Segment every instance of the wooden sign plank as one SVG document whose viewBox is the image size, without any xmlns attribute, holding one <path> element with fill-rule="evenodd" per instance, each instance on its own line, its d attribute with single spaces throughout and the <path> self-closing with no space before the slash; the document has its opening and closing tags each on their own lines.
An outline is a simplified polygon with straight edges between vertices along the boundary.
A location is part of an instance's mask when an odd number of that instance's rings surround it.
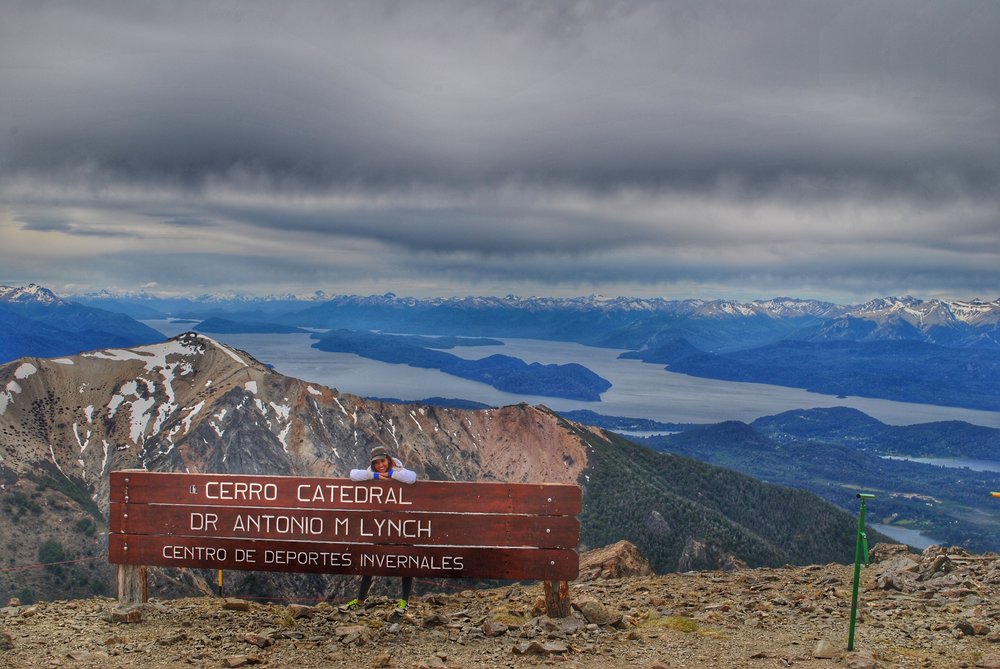
<svg viewBox="0 0 1000 669">
<path fill-rule="evenodd" d="M 256 507 L 216 507 L 149 504 L 123 504 L 115 502 L 110 507 L 110 532 L 131 534 L 230 538 L 250 538 L 385 544 L 491 546 L 554 548 L 575 548 L 578 542 L 579 520 L 569 516 L 541 516 L 498 514 L 466 514 L 382 511 L 346 511 L 323 509 L 271 509 Z"/>
<path fill-rule="evenodd" d="M 532 484 L 432 481 L 422 481 L 409 485 L 388 481 L 357 482 L 337 478 L 147 472 L 140 469 L 111 472 L 111 501 L 136 503 L 195 504 L 214 506 L 265 506 L 269 508 L 388 509 L 411 511 L 431 511 L 563 515 L 578 515 L 582 503 L 580 487 L 567 484 Z"/>
<path fill-rule="evenodd" d="M 579 557 L 573 549 L 556 549 L 382 546 L 327 542 L 272 541 L 230 539 L 209 540 L 202 538 L 114 534 L 109 536 L 109 561 L 114 564 L 307 573 L 358 574 L 444 578 L 484 578 L 514 580 L 574 580 L 579 572 Z"/>
</svg>

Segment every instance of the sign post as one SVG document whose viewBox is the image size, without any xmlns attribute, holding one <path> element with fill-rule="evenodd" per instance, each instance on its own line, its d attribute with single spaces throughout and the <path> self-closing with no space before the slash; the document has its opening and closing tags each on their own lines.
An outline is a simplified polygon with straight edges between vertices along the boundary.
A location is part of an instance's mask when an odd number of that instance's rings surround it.
<svg viewBox="0 0 1000 669">
<path fill-rule="evenodd" d="M 849 636 L 847 650 L 853 651 L 859 591 L 860 573 L 862 562 L 867 566 L 868 544 L 865 529 L 866 501 L 875 497 L 871 494 L 858 493 L 856 497 L 860 499 L 860 508 L 856 544 L 854 572 L 851 613 L 850 618 Z"/>
</svg>

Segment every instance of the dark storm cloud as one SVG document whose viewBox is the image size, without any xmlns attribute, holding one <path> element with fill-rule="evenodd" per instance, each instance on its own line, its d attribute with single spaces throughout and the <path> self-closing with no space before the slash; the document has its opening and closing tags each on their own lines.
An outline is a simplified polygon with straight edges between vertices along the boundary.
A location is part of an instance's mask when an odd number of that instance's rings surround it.
<svg viewBox="0 0 1000 669">
<path fill-rule="evenodd" d="M 941 281 L 941 291 L 991 284 L 1000 258 L 1000 86 L 994 69 L 1000 60 L 1000 4 L 968 1 L 724 2 L 453 2 L 39 2 L 7 6 L 0 28 L 0 190 L 10 221 L 34 212 L 23 231 L 80 235 L 114 231 L 156 238 L 150 223 L 202 234 L 221 259 L 259 251 L 224 247 L 247 233 L 288 243 L 272 261 L 291 263 L 298 243 L 303 256 L 324 245 L 363 247 L 373 274 L 395 279 L 403 267 L 415 276 L 537 280 L 538 284 L 624 282 L 801 281 L 904 286 Z M 342 272 L 309 263 L 308 279 L 339 278 Z M 59 209 L 86 213 L 86 225 Z"/>
<path fill-rule="evenodd" d="M 22 224 L 23 229 L 32 231 L 49 232 L 55 231 L 64 232 L 68 232 L 72 230 L 72 226 L 69 222 L 62 220 L 50 218 L 35 218 L 31 219 L 18 219 Z"/>
<path fill-rule="evenodd" d="M 1000 103 L 993 66 L 1000 58 L 995 34 L 1000 8 L 992 3 L 904 3 L 620 3 L 610 7 L 565 3 L 302 3 L 258 4 L 243 13 L 230 3 L 24 4 L 4 22 L 6 114 L 8 167 L 50 169 L 90 164 L 119 178 L 201 184 L 206 178 L 244 173 L 262 176 L 277 185 L 369 184 L 547 180 L 605 188 L 619 184 L 713 186 L 726 174 L 742 175 L 751 190 L 791 174 L 822 181 L 854 177 L 889 188 L 916 189 L 927 170 L 953 175 L 965 189 L 995 188 Z"/>
<path fill-rule="evenodd" d="M 204 217 L 185 214 L 159 213 L 150 212 L 145 214 L 147 216 L 168 225 L 184 228 L 202 228 L 217 225 L 214 221 Z"/>
<path fill-rule="evenodd" d="M 38 219 L 16 219 L 22 223 L 21 228 L 26 231 L 37 232 L 54 232 L 81 237 L 93 237 L 122 238 L 135 237 L 134 233 L 124 230 L 118 230 L 94 227 L 84 227 L 68 221 L 42 218 Z"/>
</svg>

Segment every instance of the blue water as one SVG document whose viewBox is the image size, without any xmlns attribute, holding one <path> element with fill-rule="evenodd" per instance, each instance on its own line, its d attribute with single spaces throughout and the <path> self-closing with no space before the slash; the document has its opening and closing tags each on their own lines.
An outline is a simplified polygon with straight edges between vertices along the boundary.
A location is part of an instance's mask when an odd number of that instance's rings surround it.
<svg viewBox="0 0 1000 669">
<path fill-rule="evenodd" d="M 879 524 L 868 524 L 868 526 L 900 542 L 919 550 L 923 550 L 932 545 L 945 545 L 940 541 L 929 537 L 918 531 L 889 525 Z"/>
<path fill-rule="evenodd" d="M 588 347 L 572 343 L 522 339 L 504 340 L 505 346 L 456 348 L 449 352 L 473 359 L 501 352 L 531 362 L 564 364 L 577 361 L 613 383 L 612 388 L 603 394 L 601 402 L 587 402 L 501 392 L 485 384 L 458 378 L 439 371 L 369 360 L 353 354 L 324 352 L 310 347 L 314 341 L 306 334 L 219 334 L 211 337 L 246 351 L 283 374 L 366 397 L 390 397 L 411 401 L 431 397 L 459 398 L 496 406 L 520 403 L 543 404 L 559 412 L 586 408 L 605 415 L 646 418 L 669 423 L 715 423 L 727 420 L 750 422 L 760 417 L 800 408 L 844 406 L 854 408 L 888 424 L 901 425 L 953 419 L 1000 429 L 1000 413 L 854 397 L 839 398 L 781 386 L 704 379 L 665 371 L 661 365 L 618 359 L 621 350 Z M 190 324 L 148 320 L 147 324 L 171 337 L 190 328 Z"/>
<path fill-rule="evenodd" d="M 894 456 L 885 456 L 886 459 L 898 459 L 944 467 L 953 468 L 965 468 L 976 471 L 1000 472 L 1000 461 L 957 458 L 929 458 Z"/>
</svg>

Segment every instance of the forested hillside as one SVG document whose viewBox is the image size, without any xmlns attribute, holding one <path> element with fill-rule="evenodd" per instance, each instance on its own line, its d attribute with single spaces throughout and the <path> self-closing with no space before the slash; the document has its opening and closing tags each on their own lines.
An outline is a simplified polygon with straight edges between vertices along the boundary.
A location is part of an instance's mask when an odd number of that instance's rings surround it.
<svg viewBox="0 0 1000 669">
<path fill-rule="evenodd" d="M 939 423 L 897 428 L 878 423 L 872 433 L 871 418 L 857 412 L 823 409 L 793 412 L 758 420 L 752 425 L 736 422 L 691 427 L 677 434 L 635 439 L 659 451 L 686 455 L 705 462 L 739 471 L 762 480 L 813 492 L 846 510 L 857 510 L 856 492 L 865 491 L 877 496 L 869 505 L 869 520 L 920 530 L 937 540 L 979 551 L 1000 549 L 1000 510 L 988 492 L 1000 489 L 1000 474 L 935 466 L 885 457 L 890 454 L 907 455 L 900 444 L 907 443 L 909 452 L 917 449 L 909 439 L 916 430 L 928 437 L 928 443 L 944 443 L 951 453 L 969 456 L 964 451 L 955 452 L 956 440 L 947 437 L 951 424 Z M 980 439 L 971 443 L 976 453 L 991 443 L 995 449 L 1000 431 L 968 426 Z M 839 425 L 830 419 L 831 415 L 841 416 Z"/>
<path fill-rule="evenodd" d="M 641 548 L 658 572 L 687 569 L 692 552 L 705 551 L 721 568 L 727 565 L 727 557 L 735 554 L 752 566 L 767 566 L 853 560 L 856 532 L 856 519 L 800 489 L 766 484 L 750 476 L 671 453 L 659 453 L 612 434 L 607 442 L 593 437 L 593 433 L 578 431 L 589 447 L 590 463 L 584 500 L 581 541 L 587 547 L 602 546 L 624 536 Z"/>
</svg>

